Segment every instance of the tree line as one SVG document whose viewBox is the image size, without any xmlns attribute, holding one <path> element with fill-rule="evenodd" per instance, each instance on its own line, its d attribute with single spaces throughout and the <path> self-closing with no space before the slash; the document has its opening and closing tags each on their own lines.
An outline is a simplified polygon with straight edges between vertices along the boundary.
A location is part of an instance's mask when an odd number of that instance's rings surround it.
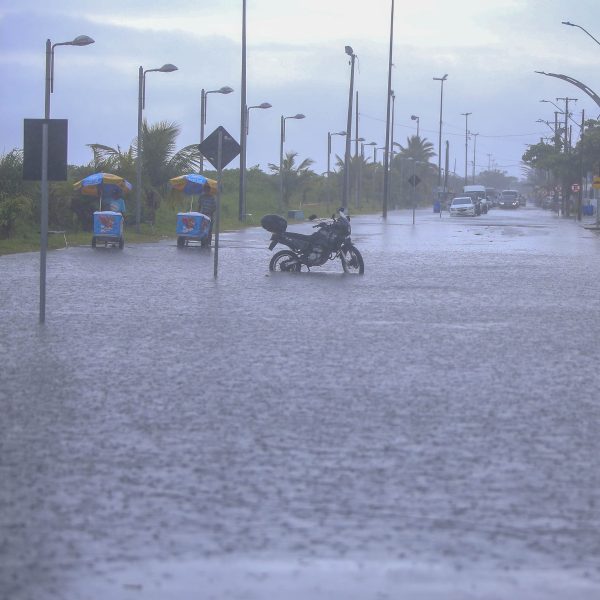
<svg viewBox="0 0 600 600">
<path fill-rule="evenodd" d="M 257 215 L 307 207 L 321 216 L 329 214 L 341 204 L 345 166 L 344 157 L 336 156 L 334 170 L 328 175 L 313 172 L 314 159 L 301 159 L 296 152 L 287 152 L 283 160 L 281 172 L 278 164 L 269 163 L 267 173 L 256 166 L 248 168 L 246 178 L 246 194 L 248 211 Z M 171 219 L 173 213 L 190 207 L 190 198 L 170 190 L 169 179 L 185 173 L 198 172 L 201 158 L 197 145 L 190 145 L 177 150 L 177 139 L 181 130 L 177 124 L 164 121 L 151 125 L 144 122 L 142 128 L 142 187 L 141 194 L 142 224 L 157 225 L 166 212 Z M 67 182 L 52 182 L 49 187 L 49 224 L 51 228 L 72 231 L 90 231 L 92 224 L 92 215 L 98 201 L 73 190 L 73 183 L 93 173 L 100 172 L 114 173 L 135 184 L 136 176 L 137 138 L 127 149 L 92 143 L 88 145 L 92 154 L 90 162 L 82 166 L 69 165 Z M 390 197 L 389 207 L 393 209 L 432 204 L 438 179 L 437 166 L 430 161 L 436 156 L 431 142 L 416 135 L 408 138 L 391 157 L 389 180 Z M 39 183 L 22 181 L 23 152 L 19 148 L 0 156 L 0 239 L 16 235 L 19 229 L 39 229 L 40 191 Z M 349 160 L 350 184 L 348 198 L 350 211 L 378 211 L 382 205 L 384 173 L 383 165 L 361 152 Z M 239 169 L 223 170 L 222 214 L 225 222 L 236 220 L 238 212 Z M 449 173 L 449 188 L 460 192 L 463 180 Z M 130 215 L 134 212 L 132 204 L 135 196 L 131 194 L 127 200 Z M 408 182 L 414 174 L 421 182 L 415 187 Z M 283 179 L 283 202 L 280 198 L 280 180 Z M 205 170 L 205 176 L 216 178 L 216 173 Z M 496 171 L 495 176 L 506 179 L 506 173 Z"/>
<path fill-rule="evenodd" d="M 541 139 L 539 143 L 530 145 L 522 158 L 525 165 L 525 174 L 529 183 L 536 191 L 539 196 L 554 196 L 560 199 L 564 216 L 570 216 L 573 210 L 572 195 L 572 185 L 588 179 L 590 174 L 600 175 L 600 120 L 586 120 L 579 139 L 573 147 L 563 128 L 558 127 L 550 139 Z"/>
</svg>

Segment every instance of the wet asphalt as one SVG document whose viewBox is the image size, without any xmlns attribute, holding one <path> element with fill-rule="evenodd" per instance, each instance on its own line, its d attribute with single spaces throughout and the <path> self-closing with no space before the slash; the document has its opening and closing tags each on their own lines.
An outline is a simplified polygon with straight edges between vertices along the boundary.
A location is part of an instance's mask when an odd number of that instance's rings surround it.
<svg viewBox="0 0 600 600">
<path fill-rule="evenodd" d="M 600 598 L 600 236 L 576 223 L 529 206 L 515 211 L 494 210 L 478 218 L 452 218 L 419 209 L 413 226 L 411 211 L 353 218 L 353 240 L 364 256 L 365 276 L 344 275 L 339 261 L 303 274 L 270 274 L 269 233 L 259 228 L 221 234 L 218 278 L 213 278 L 213 252 L 194 248 L 177 249 L 174 239 L 116 249 L 72 247 L 49 253 L 46 325 L 38 325 L 39 255 L 32 253 L 0 257 L 0 598 L 7 600 L 133 598 L 272 598 L 283 588 L 285 600 L 304 585 L 302 598 L 365 598 L 391 598 L 415 580 L 412 598 L 449 598 L 456 587 L 463 598 Z M 310 223 L 290 226 L 290 230 L 310 232 Z"/>
</svg>

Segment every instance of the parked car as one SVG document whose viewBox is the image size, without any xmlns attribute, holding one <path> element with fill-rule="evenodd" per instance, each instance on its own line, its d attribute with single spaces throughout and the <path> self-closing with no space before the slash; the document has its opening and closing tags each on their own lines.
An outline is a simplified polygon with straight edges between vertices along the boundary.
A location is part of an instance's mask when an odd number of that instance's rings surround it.
<svg viewBox="0 0 600 600">
<path fill-rule="evenodd" d="M 471 197 L 466 196 L 464 197 L 459 197 L 453 198 L 450 207 L 449 211 L 451 216 L 476 216 L 476 208 L 474 203 Z"/>
</svg>

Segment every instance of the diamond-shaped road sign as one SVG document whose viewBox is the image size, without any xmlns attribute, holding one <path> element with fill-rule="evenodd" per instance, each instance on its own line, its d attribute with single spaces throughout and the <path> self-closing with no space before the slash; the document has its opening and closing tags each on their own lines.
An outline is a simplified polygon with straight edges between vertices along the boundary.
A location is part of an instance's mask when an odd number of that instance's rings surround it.
<svg viewBox="0 0 600 600">
<path fill-rule="evenodd" d="M 212 165 L 215 169 L 219 170 L 223 168 L 232 161 L 235 157 L 239 155 L 241 148 L 237 141 L 226 131 L 224 127 L 219 126 L 199 145 L 199 149 L 202 154 Z M 219 165 L 218 156 L 219 134 L 222 133 L 221 161 Z"/>
<path fill-rule="evenodd" d="M 421 181 L 419 177 L 415 175 L 412 175 L 408 180 L 411 186 L 416 187 Z"/>
</svg>

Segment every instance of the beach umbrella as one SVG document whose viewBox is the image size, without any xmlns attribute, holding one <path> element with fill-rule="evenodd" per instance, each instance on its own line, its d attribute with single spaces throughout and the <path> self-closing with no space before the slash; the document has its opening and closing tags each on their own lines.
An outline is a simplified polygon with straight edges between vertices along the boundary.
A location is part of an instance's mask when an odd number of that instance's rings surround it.
<svg viewBox="0 0 600 600">
<path fill-rule="evenodd" d="M 115 188 L 124 194 L 132 189 L 132 185 L 126 180 L 120 176 L 108 173 L 95 173 L 77 182 L 73 186 L 75 190 L 80 190 L 83 194 L 97 197 L 102 196 L 110 195 Z"/>
<path fill-rule="evenodd" d="M 215 195 L 217 191 L 217 182 L 198 174 L 185 174 L 173 178 L 169 180 L 171 187 L 176 190 L 182 192 L 187 195 L 199 195 L 204 192 L 204 186 L 208 183 L 211 195 Z"/>
</svg>

